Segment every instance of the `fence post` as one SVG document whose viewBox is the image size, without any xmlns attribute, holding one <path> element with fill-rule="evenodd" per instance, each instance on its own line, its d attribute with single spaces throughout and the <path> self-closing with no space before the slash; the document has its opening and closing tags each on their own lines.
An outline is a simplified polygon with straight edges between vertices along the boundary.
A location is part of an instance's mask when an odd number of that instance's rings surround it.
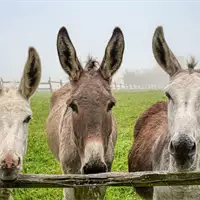
<svg viewBox="0 0 200 200">
<path fill-rule="evenodd" d="M 132 83 L 131 85 L 131 90 L 133 90 L 133 86 L 134 87 Z"/>
<path fill-rule="evenodd" d="M 49 84 L 50 90 L 52 93 L 53 90 L 52 89 L 51 78 L 49 76 L 49 82 L 48 80 Z"/>
<path fill-rule="evenodd" d="M 1 77 L 0 82 L 0 86 L 3 86 L 3 79 Z"/>
<path fill-rule="evenodd" d="M 117 89 L 117 85 L 115 81 L 114 83 L 114 89 L 118 90 Z"/>
<path fill-rule="evenodd" d="M 64 86 L 63 85 L 62 79 L 60 79 L 60 87 Z"/>
<path fill-rule="evenodd" d="M 122 91 L 122 83 L 120 83 L 119 86 Z"/>
</svg>

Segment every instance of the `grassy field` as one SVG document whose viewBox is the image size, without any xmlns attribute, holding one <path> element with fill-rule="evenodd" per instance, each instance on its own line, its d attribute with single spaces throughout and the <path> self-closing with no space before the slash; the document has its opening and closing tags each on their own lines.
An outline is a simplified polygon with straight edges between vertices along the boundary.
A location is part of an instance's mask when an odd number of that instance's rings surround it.
<svg viewBox="0 0 200 200">
<path fill-rule="evenodd" d="M 128 172 L 127 158 L 128 152 L 132 144 L 132 138 L 133 126 L 138 116 L 147 108 L 152 104 L 159 100 L 165 99 L 163 93 L 159 91 L 147 91 L 143 92 L 118 92 L 114 94 L 117 100 L 117 105 L 113 110 L 115 115 L 117 119 L 118 127 L 118 139 L 115 151 L 115 157 L 112 169 L 112 171 L 124 172 Z M 60 168 L 51 153 L 47 145 L 45 133 L 45 123 L 49 110 L 49 102 L 50 94 L 46 93 L 43 94 L 37 93 L 31 101 L 33 114 L 33 119 L 30 124 L 29 131 L 29 135 L 28 150 L 24 164 L 24 169 L 23 173 L 46 174 L 60 174 L 61 172 Z M 14 200 L 62 200 L 62 189 L 15 189 L 14 192 Z M 140 200 L 140 198 L 134 193 L 132 188 L 128 187 L 111 187 L 107 189 L 106 200 Z"/>
</svg>

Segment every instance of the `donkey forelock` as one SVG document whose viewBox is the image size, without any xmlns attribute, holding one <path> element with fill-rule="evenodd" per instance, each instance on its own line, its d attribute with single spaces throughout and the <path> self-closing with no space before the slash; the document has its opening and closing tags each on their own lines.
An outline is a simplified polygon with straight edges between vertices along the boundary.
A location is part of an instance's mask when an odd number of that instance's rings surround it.
<svg viewBox="0 0 200 200">
<path fill-rule="evenodd" d="M 185 62 L 187 62 L 187 65 L 189 73 L 190 73 L 194 72 L 194 68 L 195 68 L 198 62 L 198 61 L 195 60 L 195 57 L 191 56 L 190 60 Z"/>
<path fill-rule="evenodd" d="M 83 68 L 87 71 L 92 71 L 90 70 L 97 71 L 99 69 L 100 65 L 98 61 L 91 56 L 88 56 L 85 67 Z"/>
</svg>

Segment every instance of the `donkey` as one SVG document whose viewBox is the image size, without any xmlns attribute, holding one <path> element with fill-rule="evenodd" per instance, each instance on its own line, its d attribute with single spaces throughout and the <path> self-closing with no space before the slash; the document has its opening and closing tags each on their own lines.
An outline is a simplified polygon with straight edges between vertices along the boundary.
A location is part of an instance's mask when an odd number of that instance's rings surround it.
<svg viewBox="0 0 200 200">
<path fill-rule="evenodd" d="M 28 125 L 31 118 L 32 114 L 29 101 L 31 96 L 33 95 L 37 88 L 41 78 L 41 67 L 39 55 L 33 47 L 30 47 L 28 53 L 28 58 L 25 65 L 23 74 L 18 88 L 14 87 L 4 87 L 1 83 L 0 88 L 0 180 L 5 182 L 6 181 L 12 181 L 16 180 L 18 175 L 21 171 L 23 166 L 23 160 L 25 156 L 27 147 L 28 133 Z M 11 190 L 7 189 L 0 189 L 0 199 L 7 200 L 13 199 L 11 194 Z"/>
<path fill-rule="evenodd" d="M 153 38 L 153 52 L 157 62 L 170 77 L 170 81 L 164 90 L 168 101 L 157 102 L 149 108 L 140 116 L 135 125 L 134 132 L 134 143 L 129 152 L 128 158 L 129 172 L 142 171 L 166 171 L 175 172 L 200 170 L 200 114 L 200 101 L 200 73 L 196 70 L 194 68 L 196 64 L 194 58 L 188 65 L 188 69 L 182 69 L 180 65 L 165 40 L 162 25 L 156 28 Z M 195 200 L 200 199 L 200 186 L 165 186 L 161 187 L 153 187 L 145 188 L 139 187 L 135 188 L 136 192 L 145 199 L 164 200 L 181 200 L 185 199 L 190 200 Z"/>
<path fill-rule="evenodd" d="M 59 163 L 64 174 L 73 173 L 71 174 L 79 173 L 86 174 L 107 172 L 111 170 L 114 154 L 114 150 L 117 137 L 117 130 L 115 118 L 112 114 L 112 109 L 116 102 L 115 98 L 111 95 L 111 89 L 110 85 L 113 74 L 118 70 L 122 62 L 125 43 L 123 34 L 119 27 L 115 28 L 106 48 L 104 57 L 102 63 L 98 66 L 97 61 L 91 58 L 88 61 L 84 69 L 78 59 L 76 52 L 65 27 L 63 27 L 58 31 L 57 42 L 57 47 L 59 59 L 62 67 L 70 78 L 70 82 L 53 93 L 51 99 L 50 113 L 47 119 L 46 132 L 50 149 Z M 104 199 L 106 189 L 103 187 L 92 187 L 82 188 L 64 188 L 64 196 L 65 200 L 82 199 Z"/>
</svg>

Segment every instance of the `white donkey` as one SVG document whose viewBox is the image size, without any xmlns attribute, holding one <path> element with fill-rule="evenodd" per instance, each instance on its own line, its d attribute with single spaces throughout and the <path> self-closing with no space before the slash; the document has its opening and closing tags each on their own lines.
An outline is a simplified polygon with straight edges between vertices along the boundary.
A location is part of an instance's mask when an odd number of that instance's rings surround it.
<svg viewBox="0 0 200 200">
<path fill-rule="evenodd" d="M 39 55 L 33 47 L 29 47 L 28 57 L 21 80 L 20 84 L 18 88 L 11 87 L 7 88 L 0 84 L 0 181 L 11 181 L 15 180 L 22 169 L 22 164 L 26 151 L 27 147 L 28 131 L 28 125 L 31 118 L 32 114 L 29 101 L 30 98 L 36 90 L 39 84 L 41 76 L 41 67 Z M 11 190 L 7 189 L 0 189 L 0 200 L 9 200 L 13 199 L 11 195 Z"/>
</svg>

